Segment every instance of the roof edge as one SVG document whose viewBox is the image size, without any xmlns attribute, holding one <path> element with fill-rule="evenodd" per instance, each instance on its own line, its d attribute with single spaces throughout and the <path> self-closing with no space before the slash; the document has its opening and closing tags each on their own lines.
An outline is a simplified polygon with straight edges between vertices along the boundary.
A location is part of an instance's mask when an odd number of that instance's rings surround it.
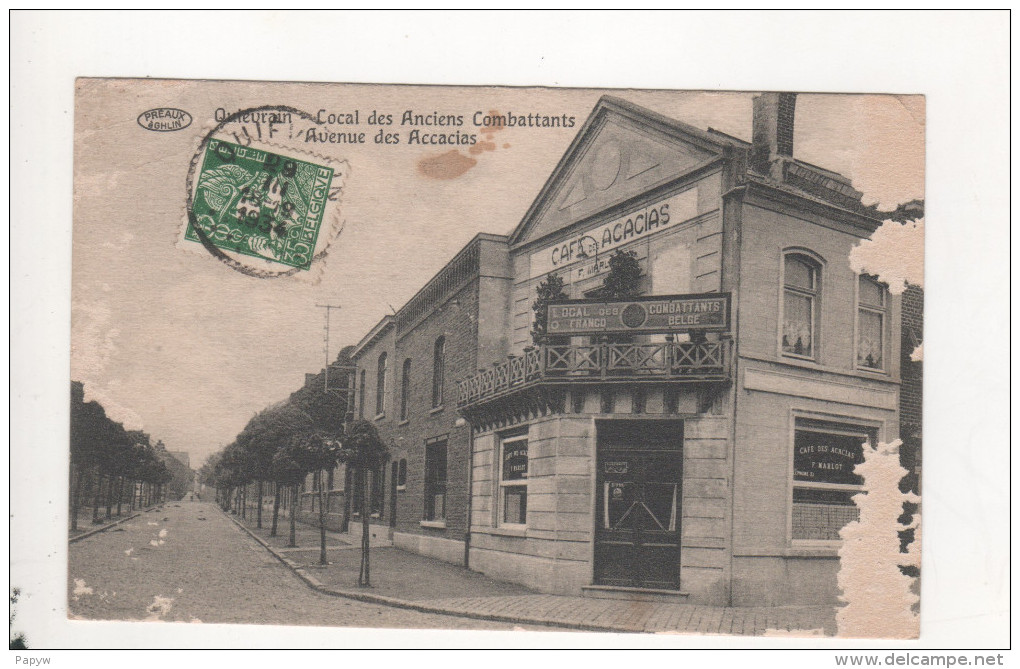
<svg viewBox="0 0 1020 669">
<path fill-rule="evenodd" d="M 689 141 L 709 151 L 722 152 L 726 146 L 736 145 L 736 142 L 723 135 L 708 132 L 669 117 L 624 99 L 604 94 L 596 104 L 591 113 L 583 124 L 520 221 L 507 236 L 510 246 L 516 246 L 527 229 L 552 194 L 553 184 L 557 183 L 569 164 L 573 161 L 580 147 L 607 114 L 615 113 L 626 118 L 650 125 L 656 129 L 677 139 Z"/>
</svg>

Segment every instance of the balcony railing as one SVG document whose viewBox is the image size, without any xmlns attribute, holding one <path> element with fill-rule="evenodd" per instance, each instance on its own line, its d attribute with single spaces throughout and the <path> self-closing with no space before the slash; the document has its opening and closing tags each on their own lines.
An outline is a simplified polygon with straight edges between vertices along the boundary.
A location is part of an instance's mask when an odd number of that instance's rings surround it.
<svg viewBox="0 0 1020 669">
<path fill-rule="evenodd" d="M 687 343 L 668 342 L 631 344 L 601 343 L 582 345 L 548 345 L 529 350 L 523 356 L 515 357 L 460 382 L 458 406 L 463 407 L 494 398 L 509 392 L 541 382 L 559 383 L 629 381 L 724 381 L 729 379 L 729 339 L 715 342 Z"/>
</svg>

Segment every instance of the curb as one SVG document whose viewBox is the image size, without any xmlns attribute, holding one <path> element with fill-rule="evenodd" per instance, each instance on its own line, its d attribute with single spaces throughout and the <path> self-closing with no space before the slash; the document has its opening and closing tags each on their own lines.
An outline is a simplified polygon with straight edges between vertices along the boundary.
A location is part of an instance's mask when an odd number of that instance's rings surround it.
<svg viewBox="0 0 1020 669">
<path fill-rule="evenodd" d="M 142 515 L 146 511 L 140 511 L 130 516 L 125 517 L 117 521 L 92 530 L 68 539 L 68 543 L 73 543 L 102 532 Z"/>
<path fill-rule="evenodd" d="M 279 553 L 265 541 L 240 522 L 221 510 L 228 519 L 268 551 L 311 588 L 323 594 L 420 612 L 495 622 L 547 626 L 591 632 L 640 633 L 652 633 L 641 629 L 577 623 L 547 618 L 493 614 L 484 614 L 471 611 L 445 608 L 420 602 L 416 602 L 362 592 L 345 590 L 335 590 L 327 587 L 295 563 Z"/>
</svg>

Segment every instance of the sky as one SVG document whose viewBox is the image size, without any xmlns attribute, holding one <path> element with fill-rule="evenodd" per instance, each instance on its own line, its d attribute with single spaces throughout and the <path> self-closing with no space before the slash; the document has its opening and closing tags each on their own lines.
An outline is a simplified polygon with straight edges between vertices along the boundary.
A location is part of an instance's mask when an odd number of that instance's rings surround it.
<svg viewBox="0 0 1020 669">
<path fill-rule="evenodd" d="M 231 441 L 256 412 L 287 397 L 324 364 L 322 303 L 342 306 L 331 319 L 329 358 L 345 345 L 356 343 L 382 316 L 401 306 L 477 232 L 507 233 L 516 226 L 601 95 L 607 92 L 702 129 L 711 127 L 749 141 L 752 94 L 573 89 L 457 88 L 191 81 L 94 80 L 80 85 L 76 96 L 75 197 L 72 273 L 72 378 L 85 382 L 87 396 L 102 403 L 110 416 L 163 441 L 170 450 L 188 451 L 195 466 Z M 293 279 L 258 279 L 235 272 L 199 249 L 183 250 L 175 243 L 184 217 L 186 171 L 201 135 L 214 121 L 216 108 L 234 109 L 282 103 L 313 112 L 360 110 L 361 132 L 377 130 L 364 124 L 369 111 L 463 114 L 492 110 L 575 116 L 573 129 L 505 129 L 493 135 L 493 150 L 459 154 L 476 162 L 453 178 L 437 178 L 421 165 L 447 151 L 449 147 L 363 145 L 331 147 L 332 155 L 351 165 L 340 204 L 344 227 L 315 283 Z M 915 96 L 801 95 L 797 99 L 794 156 L 848 176 L 867 202 L 888 208 L 924 195 L 924 98 Z M 173 133 L 150 133 L 137 127 L 137 114 L 154 107 L 177 107 L 194 115 L 193 127 Z"/>
</svg>

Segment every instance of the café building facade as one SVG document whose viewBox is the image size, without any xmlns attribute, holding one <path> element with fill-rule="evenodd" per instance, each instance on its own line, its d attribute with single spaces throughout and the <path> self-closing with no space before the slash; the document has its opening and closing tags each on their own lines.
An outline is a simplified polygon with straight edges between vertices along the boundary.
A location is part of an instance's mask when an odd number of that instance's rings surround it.
<svg viewBox="0 0 1020 669">
<path fill-rule="evenodd" d="M 520 222 L 508 236 L 477 237 L 457 258 L 479 251 L 469 271 L 423 305 L 383 320 L 357 347 L 361 403 L 400 446 L 392 502 L 395 542 L 543 592 L 605 597 L 646 597 L 734 606 L 836 603 L 839 529 L 857 516 L 850 497 L 861 489 L 852 467 L 862 458 L 862 443 L 898 436 L 900 300 L 871 277 L 854 274 L 847 262 L 851 249 L 879 225 L 847 178 L 793 157 L 794 95 L 769 93 L 755 97 L 751 144 L 713 130 L 698 129 L 617 98 L 601 99 Z M 641 268 L 637 294 L 621 300 L 598 297 L 615 254 L 631 254 Z M 565 297 L 548 306 L 546 338 L 532 338 L 536 289 L 552 275 L 562 278 Z M 442 520 L 436 513 L 436 443 L 443 443 Z M 441 402 L 436 404 L 436 373 L 442 374 Z M 445 368 L 435 367 L 441 341 Z"/>
</svg>

